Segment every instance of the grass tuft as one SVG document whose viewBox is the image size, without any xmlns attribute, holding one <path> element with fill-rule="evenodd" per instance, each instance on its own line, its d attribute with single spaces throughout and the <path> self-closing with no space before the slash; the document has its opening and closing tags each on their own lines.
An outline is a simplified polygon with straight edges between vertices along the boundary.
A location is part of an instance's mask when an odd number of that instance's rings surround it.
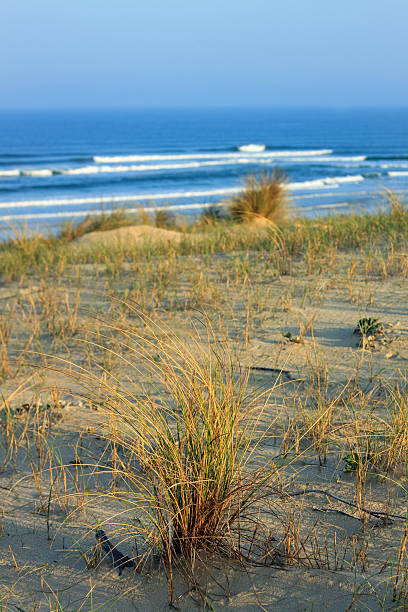
<svg viewBox="0 0 408 612">
<path fill-rule="evenodd" d="M 177 224 L 176 219 L 173 213 L 169 212 L 168 210 L 157 208 L 155 212 L 154 219 L 154 223 L 155 227 L 162 229 L 175 229 Z"/>
<path fill-rule="evenodd" d="M 107 420 L 112 426 L 113 443 L 136 461 L 118 463 L 117 470 L 122 482 L 117 498 L 132 511 L 117 529 L 137 542 L 137 550 L 143 551 L 137 561 L 139 566 L 148 558 L 160 558 L 167 572 L 171 599 L 173 570 L 175 566 L 192 576 L 197 558 L 210 552 L 235 550 L 242 535 L 240 531 L 246 516 L 271 485 L 276 468 L 272 461 L 252 462 L 255 450 L 268 433 L 269 428 L 260 429 L 260 421 L 266 397 L 248 393 L 248 370 L 241 371 L 234 361 L 225 343 L 219 341 L 210 325 L 198 323 L 186 340 L 181 340 L 171 329 L 144 316 L 136 309 L 128 305 L 135 315 L 140 317 L 144 326 L 142 332 L 135 326 L 114 326 L 115 334 L 120 335 L 129 355 L 124 364 L 154 382 L 146 392 L 126 389 L 116 381 L 106 377 L 98 383 L 102 398 L 96 399 L 92 389 L 96 387 L 92 370 L 86 373 L 78 369 L 80 382 L 84 384 L 93 401 L 103 403 Z M 207 340 L 201 343 L 203 332 Z"/>
<path fill-rule="evenodd" d="M 278 168 L 274 168 L 271 173 L 264 173 L 258 176 L 253 174 L 247 177 L 244 188 L 238 195 L 231 199 L 230 206 L 231 215 L 234 220 L 241 222 L 268 221 L 276 224 L 280 224 L 288 219 L 289 213 L 289 204 L 290 200 L 286 184 L 287 178 L 284 172 Z"/>
</svg>

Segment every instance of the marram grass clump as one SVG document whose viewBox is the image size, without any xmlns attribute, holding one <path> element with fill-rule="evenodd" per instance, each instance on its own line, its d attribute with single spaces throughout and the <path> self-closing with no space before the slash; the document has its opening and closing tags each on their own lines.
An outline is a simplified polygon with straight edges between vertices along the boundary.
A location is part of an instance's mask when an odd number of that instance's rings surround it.
<svg viewBox="0 0 408 612">
<path fill-rule="evenodd" d="M 290 198 L 287 187 L 287 178 L 284 172 L 278 168 L 274 168 L 271 173 L 264 173 L 258 176 L 254 174 L 247 177 L 242 191 L 230 200 L 230 212 L 233 220 L 241 222 L 270 222 L 278 225 L 287 220 L 289 216 L 289 210 Z"/>
<path fill-rule="evenodd" d="M 124 304 L 139 321 L 139 325 L 109 324 L 110 332 L 114 332 L 126 354 L 119 355 L 129 384 L 122 385 L 116 378 L 107 376 L 100 378 L 96 370 L 71 367 L 68 376 L 81 384 L 87 398 L 103 407 L 105 422 L 111 423 L 112 443 L 123 450 L 126 460 L 118 458 L 115 469 L 121 483 L 116 498 L 127 510 L 119 517 L 112 517 L 116 532 L 136 542 L 138 553 L 135 563 L 139 568 L 152 559 L 160 560 L 167 572 L 171 600 L 173 591 L 172 580 L 174 566 L 191 576 L 201 554 L 239 550 L 239 541 L 244 542 L 243 527 L 248 513 L 259 511 L 257 505 L 275 481 L 276 468 L 273 461 L 253 462 L 258 446 L 271 431 L 261 421 L 267 398 L 248 391 L 248 370 L 241 370 L 231 356 L 227 344 L 217 339 L 217 335 L 207 321 L 195 324 L 184 341 L 168 326 L 143 315 L 129 304 Z M 148 381 L 142 389 L 136 379 Z"/>
</svg>

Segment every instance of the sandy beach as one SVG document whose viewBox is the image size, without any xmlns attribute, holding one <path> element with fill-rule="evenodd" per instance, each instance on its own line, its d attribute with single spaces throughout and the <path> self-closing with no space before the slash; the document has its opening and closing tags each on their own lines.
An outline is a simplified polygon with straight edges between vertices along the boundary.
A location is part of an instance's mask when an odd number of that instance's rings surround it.
<svg viewBox="0 0 408 612">
<path fill-rule="evenodd" d="M 407 0 L 330 3 L 324 0 L 168 2 L 70 2 L 1 0 L 0 76 L 0 612 L 408 612 L 408 81 L 406 77 Z"/>
<path fill-rule="evenodd" d="M 150 374 L 120 335 L 119 329 L 137 329 L 142 338 L 147 325 L 118 298 L 137 307 L 187 342 L 193 332 L 198 363 L 208 344 L 208 330 L 198 321 L 207 316 L 216 340 L 226 347 L 240 372 L 249 372 L 248 392 L 265 393 L 250 459 L 243 471 L 266 463 L 271 469 L 264 499 L 250 511 L 259 524 L 248 559 L 230 553 L 204 550 L 195 558 L 193 582 L 175 566 L 173 604 L 177 609 L 284 610 L 363 610 L 404 609 L 406 596 L 406 446 L 408 338 L 407 261 L 405 246 L 389 250 L 323 248 L 318 262 L 307 253 L 287 259 L 279 270 L 272 251 L 252 250 L 185 256 L 172 250 L 170 232 L 161 243 L 168 253 L 93 263 L 82 262 L 23 274 L 0 287 L 2 346 L 2 434 L 0 488 L 2 515 L 0 523 L 0 599 L 3 610 L 166 610 L 169 602 L 168 573 L 162 562 L 151 560 L 139 568 L 124 567 L 120 577 L 109 556 L 97 555 L 95 531 L 100 526 L 122 554 L 137 560 L 141 552 L 135 548 L 135 514 L 121 502 L 130 483 L 122 476 L 127 456 L 111 436 L 116 426 L 103 404 L 107 378 L 140 397 L 147 391 L 160 404 L 164 386 L 153 366 Z M 94 374 L 92 398 L 74 375 L 70 362 Z M 362 335 L 354 332 L 359 321 L 370 316 L 382 323 L 379 331 Z M 95 247 L 91 240 L 80 249 Z M 112 233 L 102 240 L 105 249 Z M 152 353 L 152 364 L 161 357 Z M 147 238 L 152 249 L 152 231 Z"/>
</svg>

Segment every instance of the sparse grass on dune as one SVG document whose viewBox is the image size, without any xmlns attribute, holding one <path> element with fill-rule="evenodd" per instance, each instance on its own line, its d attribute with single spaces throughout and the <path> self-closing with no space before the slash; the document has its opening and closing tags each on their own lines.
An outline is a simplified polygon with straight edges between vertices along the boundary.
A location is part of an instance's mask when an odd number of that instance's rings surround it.
<svg viewBox="0 0 408 612">
<path fill-rule="evenodd" d="M 180 242 L 80 248 L 55 238 L 30 237 L 16 230 L 0 249 L 1 281 L 24 280 L 24 286 L 1 287 L 0 344 L 0 487 L 3 495 L 0 504 L 0 608 L 40 609 L 52 599 L 47 583 L 55 590 L 55 609 L 69 609 L 74 597 L 83 610 L 90 604 L 87 593 L 78 591 L 78 580 L 92 580 L 92 598 L 99 591 L 100 610 L 106 607 L 108 582 L 125 598 L 129 586 L 138 606 L 151 599 L 150 581 L 166 602 L 165 572 L 155 570 L 158 561 L 166 571 L 174 604 L 191 606 L 194 598 L 209 609 L 214 601 L 234 610 L 237 600 L 229 594 L 249 597 L 242 584 L 249 573 L 256 583 L 254 590 L 265 609 L 285 607 L 292 591 L 288 579 L 295 575 L 298 602 L 309 594 L 304 568 L 313 568 L 312 596 L 337 608 L 403 609 L 408 600 L 408 569 L 406 517 L 408 449 L 408 409 L 406 280 L 408 276 L 408 211 L 390 193 L 385 207 L 376 214 L 337 216 L 313 219 L 294 218 L 278 228 L 240 223 L 216 214 L 185 229 Z M 95 548 L 95 527 L 100 527 L 143 571 L 145 562 L 154 580 L 135 579 L 128 567 L 119 580 L 107 557 Z M 263 594 L 270 593 L 281 575 L 284 596 L 265 604 Z M 279 367 L 291 375 L 288 383 L 276 385 Z M 207 312 L 213 327 L 198 323 L 197 312 Z M 32 537 L 41 562 L 31 559 Z M 10 571 L 18 575 L 19 585 L 10 587 Z M 25 528 L 35 513 L 35 534 Z M 343 586 L 335 594 L 326 580 Z M 61 579 L 61 563 L 72 580 Z M 229 580 L 238 566 L 239 580 Z M 119 609 L 128 612 L 130 598 Z"/>
<path fill-rule="evenodd" d="M 246 251 L 270 253 L 275 259 L 277 267 L 294 258 L 304 261 L 308 272 L 311 266 L 319 266 L 325 257 L 335 258 L 337 251 L 358 250 L 368 255 L 373 262 L 381 257 L 385 267 L 407 267 L 408 208 L 402 206 L 394 195 L 388 193 L 384 208 L 373 214 L 336 215 L 314 219 L 296 218 L 280 226 L 278 232 L 270 230 L 249 224 L 236 223 L 223 219 L 201 224 L 199 231 L 186 227 L 181 240 L 176 243 L 156 241 L 137 244 L 94 245 L 87 247 L 75 248 L 64 239 L 36 237 L 30 238 L 16 231 L 13 239 L 0 244 L 0 278 L 5 282 L 23 279 L 25 275 L 33 273 L 46 276 L 60 274 L 69 266 L 88 263 L 120 266 L 124 261 L 135 263 L 163 256 L 212 255 Z M 114 219 L 105 220 L 110 228 Z M 126 223 L 119 214 L 120 223 Z M 169 220 L 162 218 L 160 224 Z"/>
<path fill-rule="evenodd" d="M 12 473 L 19 474 L 13 485 L 17 497 L 24 483 L 25 510 L 37 513 L 37 538 L 73 571 L 66 559 L 76 551 L 75 564 L 79 577 L 88 576 L 104 595 L 109 576 L 124 595 L 127 587 L 147 589 L 148 579 L 135 579 L 127 568 L 119 582 L 106 556 L 95 549 L 95 528 L 102 527 L 120 550 L 133 557 L 139 571 L 149 568 L 158 584 L 163 573 L 154 569 L 157 562 L 165 569 L 174 605 L 185 591 L 206 605 L 214 592 L 208 584 L 220 578 L 220 565 L 228 576 L 237 565 L 242 573 L 238 586 L 227 583 L 224 593 L 241 592 L 241 582 L 248 571 L 255 579 L 260 565 L 266 580 L 276 582 L 277 565 L 283 566 L 287 577 L 299 568 L 313 568 L 315 577 L 343 582 L 345 602 L 360 605 L 360 587 L 369 570 L 370 596 L 381 598 L 388 606 L 408 600 L 408 567 L 405 526 L 408 404 L 406 378 L 380 385 L 379 374 L 374 389 L 359 385 L 357 372 L 347 381 L 332 383 L 338 365 L 325 366 L 317 357 L 312 318 L 299 329 L 306 342 L 292 348 L 311 351 L 301 379 L 278 386 L 274 367 L 259 381 L 268 391 L 262 396 L 252 391 L 259 387 L 254 372 L 241 369 L 233 352 L 237 347 L 225 327 L 204 325 L 193 315 L 196 326 L 187 327 L 185 310 L 179 319 L 173 310 L 164 323 L 161 310 L 148 317 L 132 304 L 115 298 L 109 311 L 98 294 L 98 314 L 78 324 L 79 309 L 66 298 L 65 310 L 51 286 L 39 292 L 37 310 L 27 312 L 30 325 L 42 325 L 53 340 L 62 339 L 58 356 L 37 364 L 40 373 L 65 374 L 42 407 L 34 402 L 17 411 L 14 397 L 1 403 L 0 469 L 1 485 L 7 487 Z M 31 571 L 37 582 L 29 583 L 36 601 L 46 601 L 47 594 L 37 589 L 40 578 L 54 586 L 62 607 L 77 586 L 66 587 L 52 564 Z M 9 543 L 19 563 L 28 548 L 17 547 L 9 536 L 20 501 L 6 498 L 1 523 L 5 524 L 2 545 L 6 560 L 10 558 Z M 66 391 L 66 377 L 71 393 L 91 401 L 80 413 L 80 421 L 69 434 L 65 429 L 74 414 L 59 401 Z M 242 312 L 243 285 L 253 269 L 245 258 L 236 259 L 236 277 L 228 277 L 240 290 Z M 167 261 L 149 270 L 166 288 L 174 263 Z M 259 599 L 271 587 L 268 581 L 259 589 Z M 349 329 L 355 355 L 362 351 L 354 345 L 353 325 Z M 273 366 L 277 344 L 267 356 Z M 61 325 L 57 315 L 66 315 L 68 326 Z M 35 490 L 34 498 L 26 488 L 29 482 Z M 223 312 L 225 323 L 236 319 Z M 26 609 L 13 593 L 15 604 Z M 243 324 L 238 334 L 244 342 Z M 62 533 L 66 546 L 58 545 Z M 8 340 L 14 330 L 3 332 Z M 264 272 L 259 273 L 265 291 Z M 71 338 L 76 333 L 76 351 Z M 28 571 L 30 560 L 20 570 Z M 84 595 L 80 605 L 88 605 Z"/>
<path fill-rule="evenodd" d="M 86 234 L 93 232 L 100 232 L 107 231 L 138 224 L 153 225 L 158 228 L 163 228 L 170 229 L 176 227 L 177 223 L 175 216 L 170 212 L 165 209 L 156 208 L 153 217 L 146 213 L 142 206 L 140 208 L 139 213 L 130 215 L 125 209 L 114 209 L 110 211 L 101 210 L 99 214 L 87 215 L 83 220 L 78 223 L 74 221 L 69 221 L 63 224 L 59 232 L 56 237 L 56 241 L 62 243 L 69 243 Z"/>
<path fill-rule="evenodd" d="M 98 231 L 106 231 L 132 225 L 136 221 L 133 217 L 126 213 L 125 209 L 117 209 L 106 213 L 103 209 L 99 215 L 87 215 L 81 222 L 77 223 L 70 221 L 66 222 L 61 228 L 57 236 L 57 241 L 62 243 L 67 242 L 71 242 L 87 233 Z"/>
</svg>

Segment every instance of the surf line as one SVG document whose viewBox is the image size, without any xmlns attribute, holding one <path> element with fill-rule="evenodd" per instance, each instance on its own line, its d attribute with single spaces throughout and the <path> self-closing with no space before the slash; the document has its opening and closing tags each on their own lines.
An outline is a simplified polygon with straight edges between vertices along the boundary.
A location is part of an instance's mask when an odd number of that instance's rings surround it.
<svg viewBox="0 0 408 612">
<path fill-rule="evenodd" d="M 15 208 L 36 207 L 59 206 L 71 205 L 94 204 L 124 203 L 134 201 L 142 201 L 195 197 L 232 194 L 241 191 L 242 187 L 235 187 L 233 188 L 228 188 L 203 191 L 179 192 L 151 194 L 126 195 L 120 196 L 105 196 L 85 198 L 50 199 L 46 200 L 31 200 L 7 202 L 0 202 L 0 208 Z"/>
</svg>

